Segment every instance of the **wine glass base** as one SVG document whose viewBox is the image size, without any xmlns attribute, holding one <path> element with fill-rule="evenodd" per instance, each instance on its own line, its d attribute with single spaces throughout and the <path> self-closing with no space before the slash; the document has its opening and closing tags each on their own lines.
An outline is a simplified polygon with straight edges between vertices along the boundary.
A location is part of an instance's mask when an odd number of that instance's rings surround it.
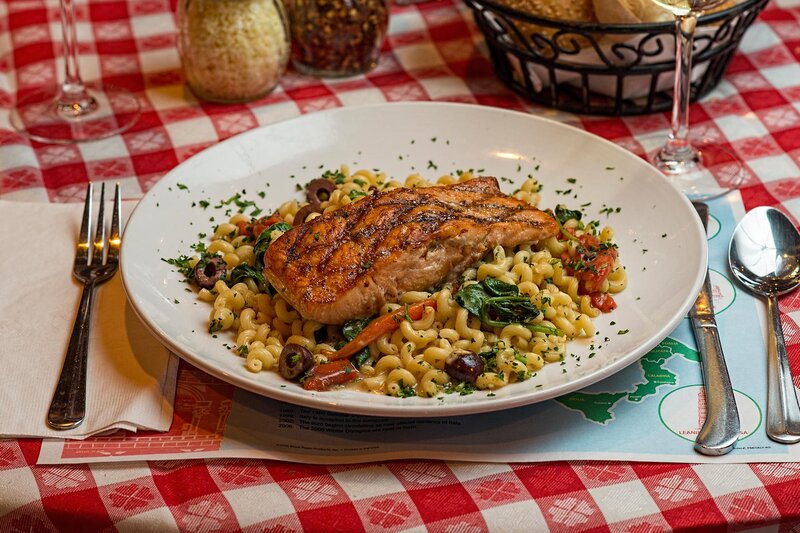
<svg viewBox="0 0 800 533">
<path fill-rule="evenodd" d="M 64 144 L 91 141 L 106 138 L 125 131 L 135 124 L 140 115 L 141 109 L 138 99 L 126 89 L 89 83 L 85 86 L 90 98 L 91 105 L 74 106 L 71 109 L 58 99 L 60 92 L 58 87 L 37 90 L 19 100 L 11 113 L 11 124 L 19 132 L 38 142 Z"/>
<path fill-rule="evenodd" d="M 730 151 L 722 146 L 706 140 L 694 141 L 680 157 L 675 157 L 664 149 L 658 151 L 650 155 L 649 160 L 654 166 L 664 174 L 671 183 L 691 200 L 697 201 L 708 200 L 721 196 L 740 187 L 744 179 L 743 167 L 741 161 Z"/>
</svg>

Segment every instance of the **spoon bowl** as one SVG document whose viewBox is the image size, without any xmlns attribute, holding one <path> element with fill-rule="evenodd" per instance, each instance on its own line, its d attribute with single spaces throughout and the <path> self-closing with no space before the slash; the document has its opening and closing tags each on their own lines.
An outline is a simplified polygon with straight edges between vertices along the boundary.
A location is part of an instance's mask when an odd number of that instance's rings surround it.
<svg viewBox="0 0 800 533">
<path fill-rule="evenodd" d="M 729 248 L 729 267 L 735 278 L 750 291 L 766 298 L 769 318 L 768 339 L 768 371 L 767 434 L 771 439 L 786 444 L 800 442 L 800 411 L 789 365 L 778 306 L 777 297 L 791 291 L 800 286 L 800 235 L 790 220 L 779 210 L 767 207 L 758 207 L 747 213 L 735 230 Z"/>
</svg>

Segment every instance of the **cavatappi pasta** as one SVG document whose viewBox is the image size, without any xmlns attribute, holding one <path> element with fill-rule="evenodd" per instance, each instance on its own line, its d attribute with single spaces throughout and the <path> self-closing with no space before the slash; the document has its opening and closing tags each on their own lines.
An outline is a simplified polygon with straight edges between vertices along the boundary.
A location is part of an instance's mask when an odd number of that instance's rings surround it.
<svg viewBox="0 0 800 533">
<path fill-rule="evenodd" d="M 573 234 L 573 238 L 549 238 L 538 243 L 506 248 L 499 246 L 461 276 L 457 289 L 491 278 L 517 287 L 541 312 L 529 325 L 541 326 L 534 329 L 518 323 L 491 328 L 456 302 L 454 284 L 448 284 L 432 292 L 406 292 L 398 302 L 384 305 L 379 314 L 384 315 L 423 300 L 436 299 L 436 308 L 426 306 L 419 320 L 403 320 L 395 330 L 385 334 L 369 345 L 369 356 L 359 369 L 362 378 L 349 383 L 345 387 L 383 395 L 434 397 L 446 392 L 467 392 L 472 389 L 489 390 L 527 379 L 547 364 L 564 360 L 569 339 L 594 336 L 595 332 L 593 321 L 601 312 L 590 295 L 580 293 L 581 282 L 562 258 L 580 255 L 581 235 L 590 235 L 604 247 L 611 247 L 614 234 L 610 227 L 584 226 L 576 216 L 563 222 L 563 233 Z M 262 291 L 254 279 L 246 278 L 236 283 L 216 282 L 212 289 L 200 289 L 197 298 L 210 304 L 209 331 L 213 333 L 227 331 L 235 341 L 234 351 L 242 356 L 245 368 L 251 372 L 276 371 L 282 348 L 290 342 L 309 349 L 317 364 L 326 362 L 323 352 L 336 350 L 336 341 L 342 341 L 341 328 L 303 319 L 280 295 Z M 398 187 L 425 187 L 465 181 L 473 177 L 470 172 L 442 176 L 434 184 L 414 173 L 401 182 L 392 180 L 382 173 L 365 170 L 351 172 L 344 164 L 339 170 L 325 175 L 334 181 L 336 187 L 320 207 L 323 214 L 358 200 L 375 189 L 386 190 Z M 247 236 L 236 234 L 239 224 L 251 222 L 250 215 L 238 214 L 215 228 L 205 252 L 222 258 L 229 270 L 243 264 L 255 264 L 254 246 Z M 485 355 L 488 364 L 471 387 L 454 382 L 445 370 L 446 361 L 456 349 Z M 615 253 L 610 273 L 595 290 L 602 295 L 612 295 L 626 288 L 626 274 Z M 512 196 L 535 205 L 540 199 L 538 182 L 529 177 Z M 302 203 L 291 199 L 276 209 L 281 220 L 293 225 Z M 276 229 L 270 236 L 272 243 L 283 233 Z M 193 268 L 201 258 L 196 256 L 188 260 Z M 313 212 L 305 220 L 321 215 Z"/>
</svg>

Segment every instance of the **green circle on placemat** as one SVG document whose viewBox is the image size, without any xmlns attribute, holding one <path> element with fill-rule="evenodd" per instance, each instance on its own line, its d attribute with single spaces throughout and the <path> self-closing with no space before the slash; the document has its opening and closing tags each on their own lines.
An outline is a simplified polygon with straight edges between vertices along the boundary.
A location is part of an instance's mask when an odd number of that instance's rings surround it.
<svg viewBox="0 0 800 533">
<path fill-rule="evenodd" d="M 664 427 L 672 433 L 685 440 L 694 442 L 701 429 L 705 419 L 705 401 L 702 384 L 682 386 L 670 392 L 660 401 L 658 410 L 659 418 Z M 734 389 L 734 394 L 739 412 L 742 429 L 739 440 L 744 440 L 756 432 L 762 424 L 762 413 L 759 405 L 749 395 Z M 666 420 L 663 413 L 664 403 L 670 401 L 681 407 L 673 411 L 680 414 L 673 419 Z M 686 420 L 678 420 L 679 416 L 686 418 Z"/>
<path fill-rule="evenodd" d="M 708 239 L 709 241 L 713 239 L 718 236 L 721 231 L 722 225 L 718 218 L 713 215 L 709 213 L 709 230 L 712 230 L 712 232 L 708 234 Z M 712 220 L 714 223 L 712 227 L 712 223 L 711 225 Z"/>
<path fill-rule="evenodd" d="M 715 300 L 715 313 L 720 314 L 732 306 L 736 299 L 738 293 L 735 286 L 732 281 L 719 271 L 713 269 L 709 269 L 709 274 L 715 274 L 722 278 L 730 289 L 731 293 L 730 297 L 723 294 L 722 305 L 717 308 Z"/>
</svg>

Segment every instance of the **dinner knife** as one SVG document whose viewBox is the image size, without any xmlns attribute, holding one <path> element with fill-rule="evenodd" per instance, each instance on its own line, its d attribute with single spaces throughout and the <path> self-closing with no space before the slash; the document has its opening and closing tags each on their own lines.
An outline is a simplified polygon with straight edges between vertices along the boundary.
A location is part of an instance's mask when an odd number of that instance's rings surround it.
<svg viewBox="0 0 800 533">
<path fill-rule="evenodd" d="M 689 314 L 693 331 L 700 356 L 706 399 L 706 419 L 695 441 L 694 449 L 701 454 L 715 456 L 727 454 L 734 448 L 740 433 L 740 421 L 731 383 L 724 356 L 714 312 L 710 279 L 707 268 L 705 279 L 695 303 Z M 707 230 L 709 212 L 707 204 L 700 202 L 692 202 L 703 223 L 703 227 Z"/>
</svg>

